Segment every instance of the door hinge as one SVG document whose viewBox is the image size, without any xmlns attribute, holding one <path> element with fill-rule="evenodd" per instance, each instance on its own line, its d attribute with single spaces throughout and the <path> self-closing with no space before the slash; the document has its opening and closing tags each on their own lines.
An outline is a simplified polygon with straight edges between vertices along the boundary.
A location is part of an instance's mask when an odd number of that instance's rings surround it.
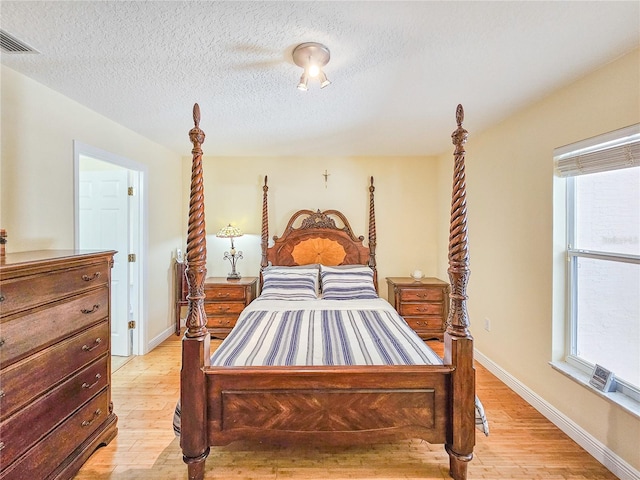
<svg viewBox="0 0 640 480">
<path fill-rule="evenodd" d="M 134 196 L 135 194 L 135 192 L 134 187 L 128 187 L 128 196 Z"/>
<path fill-rule="evenodd" d="M 136 322 L 134 321 L 129 321 L 128 324 L 128 328 L 131 329 L 135 329 L 136 327 Z"/>
<path fill-rule="evenodd" d="M 136 262 L 136 254 L 128 254 L 128 261 L 129 263 L 133 263 Z"/>
</svg>

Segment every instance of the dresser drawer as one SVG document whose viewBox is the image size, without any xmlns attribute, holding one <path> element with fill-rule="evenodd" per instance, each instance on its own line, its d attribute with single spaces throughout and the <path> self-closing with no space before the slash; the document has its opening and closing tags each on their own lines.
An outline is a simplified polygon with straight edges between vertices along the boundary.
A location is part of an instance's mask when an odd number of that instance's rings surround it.
<svg viewBox="0 0 640 480">
<path fill-rule="evenodd" d="M 437 315 L 442 315 L 443 311 L 443 305 L 440 303 L 402 303 L 400 306 L 399 312 L 401 316 Z"/>
<path fill-rule="evenodd" d="M 226 315 L 231 315 L 238 316 L 242 311 L 245 307 L 245 303 L 221 303 L 215 302 L 211 303 L 205 302 L 204 307 L 207 317 L 213 316 Z"/>
<path fill-rule="evenodd" d="M 45 309 L 36 310 L 29 314 L 2 321 L 0 337 L 0 365 L 4 368 L 14 362 L 30 354 L 93 324 L 109 316 L 109 288 L 105 286 L 99 289 L 89 292 Z"/>
<path fill-rule="evenodd" d="M 245 287 L 240 285 L 236 286 L 234 285 L 230 286 L 210 285 L 205 284 L 206 298 L 207 301 L 240 301 L 244 302 L 246 289 Z"/>
<path fill-rule="evenodd" d="M 100 394 L 92 399 L 39 442 L 36 448 L 32 448 L 6 469 L 0 473 L 0 480 L 28 480 L 45 479 L 68 458 L 80 444 L 87 439 L 107 420 L 109 413 L 109 399 L 108 390 L 103 390 Z M 8 465 L 3 459 L 2 466 Z"/>
<path fill-rule="evenodd" d="M 7 280 L 0 283 L 1 311 L 3 317 L 12 313 L 48 303 L 69 295 L 100 286 L 106 286 L 109 280 L 110 268 L 107 262 L 103 262 L 76 268 L 54 271 L 45 275 L 34 275 L 22 277 L 12 280 Z"/>
<path fill-rule="evenodd" d="M 69 375 L 108 352 L 110 331 L 109 324 L 106 318 L 103 322 L 67 340 L 0 371 L 0 421 L 11 415 L 18 408 L 34 399 Z"/>
<path fill-rule="evenodd" d="M 444 293 L 442 289 L 434 289 L 412 288 L 405 288 L 400 291 L 400 300 L 404 302 L 429 301 L 439 302 L 444 300 Z"/>
<path fill-rule="evenodd" d="M 4 446 L 2 450 L 2 460 L 4 464 L 9 464 L 51 430 L 84 403 L 108 385 L 108 359 L 106 355 L 98 360 L 15 414 L 0 424 L 0 441 Z"/>
</svg>

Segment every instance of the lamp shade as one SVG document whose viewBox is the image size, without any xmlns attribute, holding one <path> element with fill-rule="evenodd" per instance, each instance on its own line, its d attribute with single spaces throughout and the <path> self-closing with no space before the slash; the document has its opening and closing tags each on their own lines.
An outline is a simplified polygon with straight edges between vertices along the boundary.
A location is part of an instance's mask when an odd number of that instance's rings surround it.
<svg viewBox="0 0 640 480">
<path fill-rule="evenodd" d="M 233 238 L 238 237 L 243 235 L 243 234 L 240 229 L 230 224 L 220 229 L 216 235 L 217 237 L 224 238 Z"/>
</svg>

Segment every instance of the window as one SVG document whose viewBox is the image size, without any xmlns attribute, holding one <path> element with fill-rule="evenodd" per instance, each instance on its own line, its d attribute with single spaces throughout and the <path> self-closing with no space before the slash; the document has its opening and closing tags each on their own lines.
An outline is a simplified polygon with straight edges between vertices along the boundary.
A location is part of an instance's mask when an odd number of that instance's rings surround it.
<svg viewBox="0 0 640 480">
<path fill-rule="evenodd" d="M 621 391 L 640 400 L 640 163 L 640 124 L 556 150 L 555 155 L 557 175 L 566 178 L 567 275 L 568 339 L 566 361 L 589 374 L 596 363 L 615 373 Z"/>
</svg>

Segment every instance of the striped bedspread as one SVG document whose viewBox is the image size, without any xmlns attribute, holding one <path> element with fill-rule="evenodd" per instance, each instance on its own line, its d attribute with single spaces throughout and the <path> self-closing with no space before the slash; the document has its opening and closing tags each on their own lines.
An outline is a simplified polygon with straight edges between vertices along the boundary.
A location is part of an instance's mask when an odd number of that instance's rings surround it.
<svg viewBox="0 0 640 480">
<path fill-rule="evenodd" d="M 235 326 L 211 357 L 211 366 L 233 367 L 238 366 L 318 366 L 351 365 L 442 365 L 440 357 L 423 342 L 385 299 L 349 300 L 312 300 L 298 301 L 268 300 L 257 298 L 242 313 Z M 482 405 L 476 396 L 476 426 L 488 436 L 488 425 Z M 180 407 L 179 402 L 175 410 L 173 425 L 176 435 L 180 435 Z"/>
<path fill-rule="evenodd" d="M 408 365 L 441 364 L 441 360 L 417 335 L 384 299 L 337 301 L 328 300 L 292 301 L 262 300 L 258 298 L 245 309 L 233 330 L 211 357 L 211 366 L 322 366 L 345 365 Z"/>
</svg>

